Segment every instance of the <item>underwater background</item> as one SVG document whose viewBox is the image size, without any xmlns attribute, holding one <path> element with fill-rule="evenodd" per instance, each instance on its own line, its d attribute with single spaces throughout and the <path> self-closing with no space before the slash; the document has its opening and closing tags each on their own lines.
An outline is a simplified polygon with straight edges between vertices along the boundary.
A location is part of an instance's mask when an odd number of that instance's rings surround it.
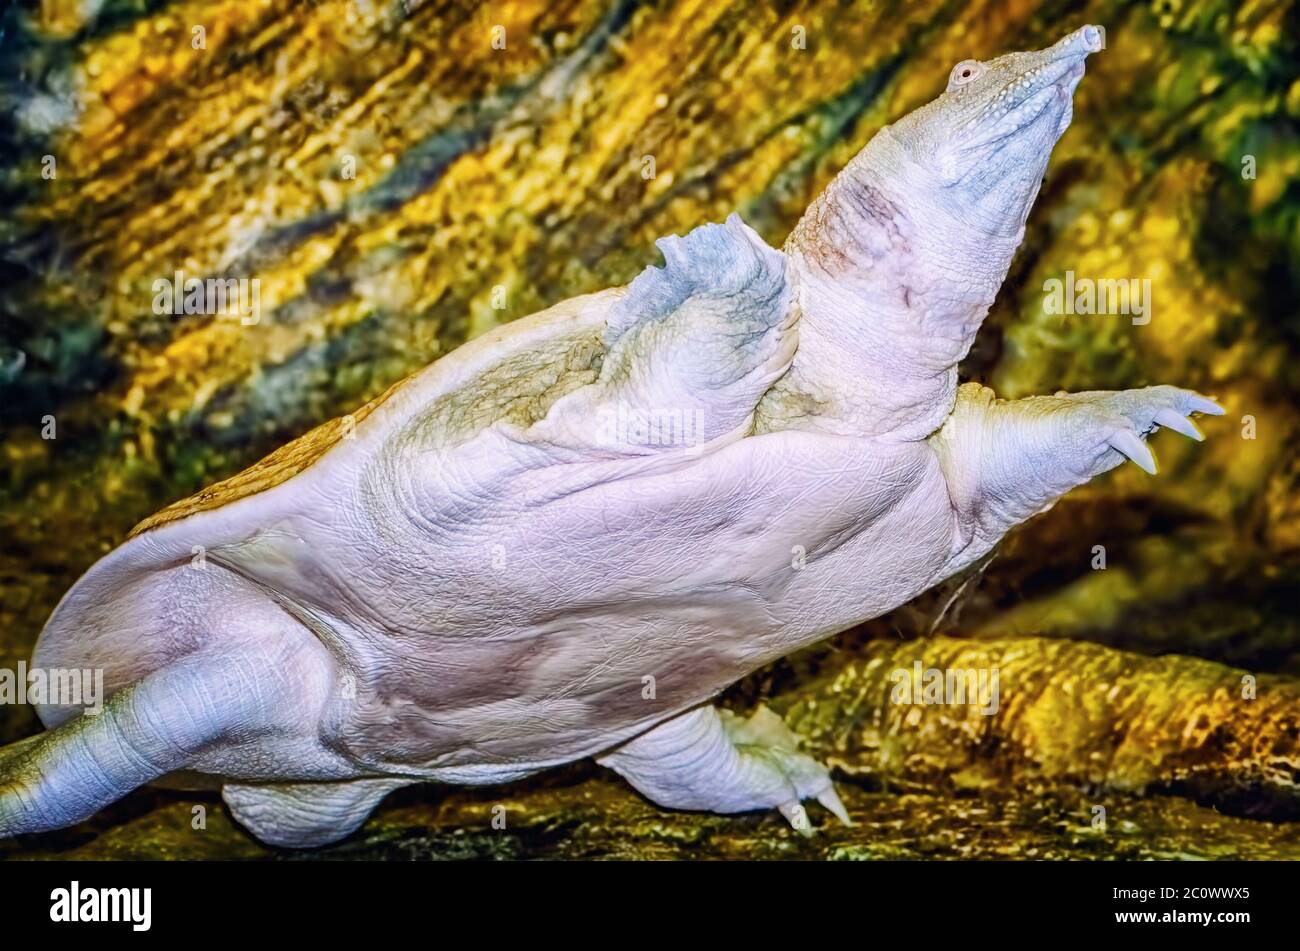
<svg viewBox="0 0 1300 951">
<path fill-rule="evenodd" d="M 1228 415 L 1201 421 L 1206 443 L 1158 436 L 1159 477 L 1126 465 L 1082 488 L 1011 535 L 984 565 L 894 612 L 755 674 L 723 697 L 734 710 L 766 702 L 831 766 L 858 825 L 846 829 L 813 806 L 814 837 L 795 835 L 778 813 L 732 817 L 664 812 L 594 764 L 577 764 L 513 786 L 475 790 L 419 786 L 390 797 L 358 834 L 315 855 L 346 857 L 1300 858 L 1300 361 L 1300 15 L 1292 2 L 1157 0 L 1153 2 L 568 2 L 472 3 L 54 0 L 2 5 L 0 45 L 0 669 L 26 661 L 48 613 L 80 574 L 156 509 L 243 468 L 315 425 L 353 409 L 472 336 L 575 295 L 626 282 L 658 257 L 653 240 L 736 212 L 778 248 L 810 200 L 878 129 L 940 93 L 955 62 L 1045 46 L 1086 22 L 1106 26 L 1106 50 L 1092 57 L 1012 270 L 961 374 L 1008 396 L 1171 383 L 1216 397 Z M 253 858 L 290 855 L 259 844 L 229 819 L 217 796 L 143 789 L 74 829 L 0 842 L 0 857 Z M 156 313 L 154 282 L 175 274 L 260 280 L 260 320 Z M 922 667 L 1000 669 L 1000 709 L 891 703 L 891 670 Z M 1150 281 L 1149 316 L 1051 314 L 1044 283 L 1067 275 Z M 38 731 L 30 707 L 0 705 L 0 743 Z M 509 828 L 493 829 L 493 805 L 506 805 Z"/>
</svg>

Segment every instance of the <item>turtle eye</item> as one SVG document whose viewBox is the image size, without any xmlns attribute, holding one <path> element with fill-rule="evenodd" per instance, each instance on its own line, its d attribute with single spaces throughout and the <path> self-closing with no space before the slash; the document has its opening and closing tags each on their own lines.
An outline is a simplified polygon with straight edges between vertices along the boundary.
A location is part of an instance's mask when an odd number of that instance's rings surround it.
<svg viewBox="0 0 1300 951">
<path fill-rule="evenodd" d="M 948 86 L 949 90 L 962 86 L 976 79 L 983 74 L 985 67 L 981 62 L 974 60 L 966 60 L 956 65 L 951 72 Z"/>
</svg>

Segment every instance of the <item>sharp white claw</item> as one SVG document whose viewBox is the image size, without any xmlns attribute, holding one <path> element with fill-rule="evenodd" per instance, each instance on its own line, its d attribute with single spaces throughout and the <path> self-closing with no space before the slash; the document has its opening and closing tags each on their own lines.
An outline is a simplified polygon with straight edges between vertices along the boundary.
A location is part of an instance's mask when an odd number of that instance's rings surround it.
<svg viewBox="0 0 1300 951">
<path fill-rule="evenodd" d="M 1154 415 L 1154 422 L 1161 426 L 1182 434 L 1197 441 L 1204 441 L 1204 436 L 1191 421 L 1172 408 L 1162 408 Z"/>
<path fill-rule="evenodd" d="M 843 825 L 850 826 L 854 825 L 845 806 L 832 785 L 816 796 L 818 802 L 836 816 Z"/>
<path fill-rule="evenodd" d="M 1110 437 L 1109 444 L 1116 450 L 1120 452 L 1149 474 L 1155 475 L 1157 470 L 1155 457 L 1148 446 L 1132 430 L 1123 429 L 1118 431 Z"/>
<path fill-rule="evenodd" d="M 1225 414 L 1226 410 L 1214 401 L 1208 398 L 1195 394 L 1191 394 L 1188 399 L 1188 406 L 1189 412 L 1197 412 L 1208 415 L 1220 416 Z"/>
<path fill-rule="evenodd" d="M 795 831 L 804 836 L 812 836 L 813 830 L 807 812 L 801 802 L 795 800 L 778 806 L 779 810 Z"/>
</svg>

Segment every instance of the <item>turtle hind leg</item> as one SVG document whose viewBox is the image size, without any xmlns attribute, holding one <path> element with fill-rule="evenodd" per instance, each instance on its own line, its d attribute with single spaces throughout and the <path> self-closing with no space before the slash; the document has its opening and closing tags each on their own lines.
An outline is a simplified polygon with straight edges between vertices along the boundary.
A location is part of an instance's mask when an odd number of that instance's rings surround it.
<svg viewBox="0 0 1300 951">
<path fill-rule="evenodd" d="M 15 764 L 26 754 L 31 751 L 41 739 L 41 735 L 35 735 L 11 743 L 0 748 L 0 777 L 3 777 L 10 764 Z"/>
<path fill-rule="evenodd" d="M 51 830 L 78 823 L 138 787 L 172 771 L 184 768 L 206 747 L 224 737 L 232 726 L 249 720 L 255 712 L 247 708 L 248 700 L 257 693 L 246 688 L 251 671 L 237 657 L 222 659 L 192 655 L 117 692 L 98 714 L 84 714 L 55 728 L 0 751 L 0 837 Z"/>
<path fill-rule="evenodd" d="M 308 848 L 326 845 L 342 839 L 358 828 L 387 794 L 413 781 L 405 778 L 377 778 L 334 782 L 276 783 L 272 784 L 225 784 L 221 794 L 235 819 L 260 840 L 271 845 L 293 848 Z"/>
</svg>

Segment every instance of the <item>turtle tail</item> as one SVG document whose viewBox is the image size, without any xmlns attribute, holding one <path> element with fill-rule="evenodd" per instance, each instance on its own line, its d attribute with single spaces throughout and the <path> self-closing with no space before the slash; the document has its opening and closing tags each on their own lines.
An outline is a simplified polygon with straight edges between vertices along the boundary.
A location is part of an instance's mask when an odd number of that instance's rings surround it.
<svg viewBox="0 0 1300 951">
<path fill-rule="evenodd" d="M 157 671 L 116 693 L 98 714 L 85 713 L 49 731 L 0 748 L 0 838 L 65 827 L 81 821 L 140 786 L 188 765 L 200 751 L 227 733 L 232 716 L 240 716 L 241 680 L 237 667 L 198 662 L 194 656 Z"/>
</svg>

